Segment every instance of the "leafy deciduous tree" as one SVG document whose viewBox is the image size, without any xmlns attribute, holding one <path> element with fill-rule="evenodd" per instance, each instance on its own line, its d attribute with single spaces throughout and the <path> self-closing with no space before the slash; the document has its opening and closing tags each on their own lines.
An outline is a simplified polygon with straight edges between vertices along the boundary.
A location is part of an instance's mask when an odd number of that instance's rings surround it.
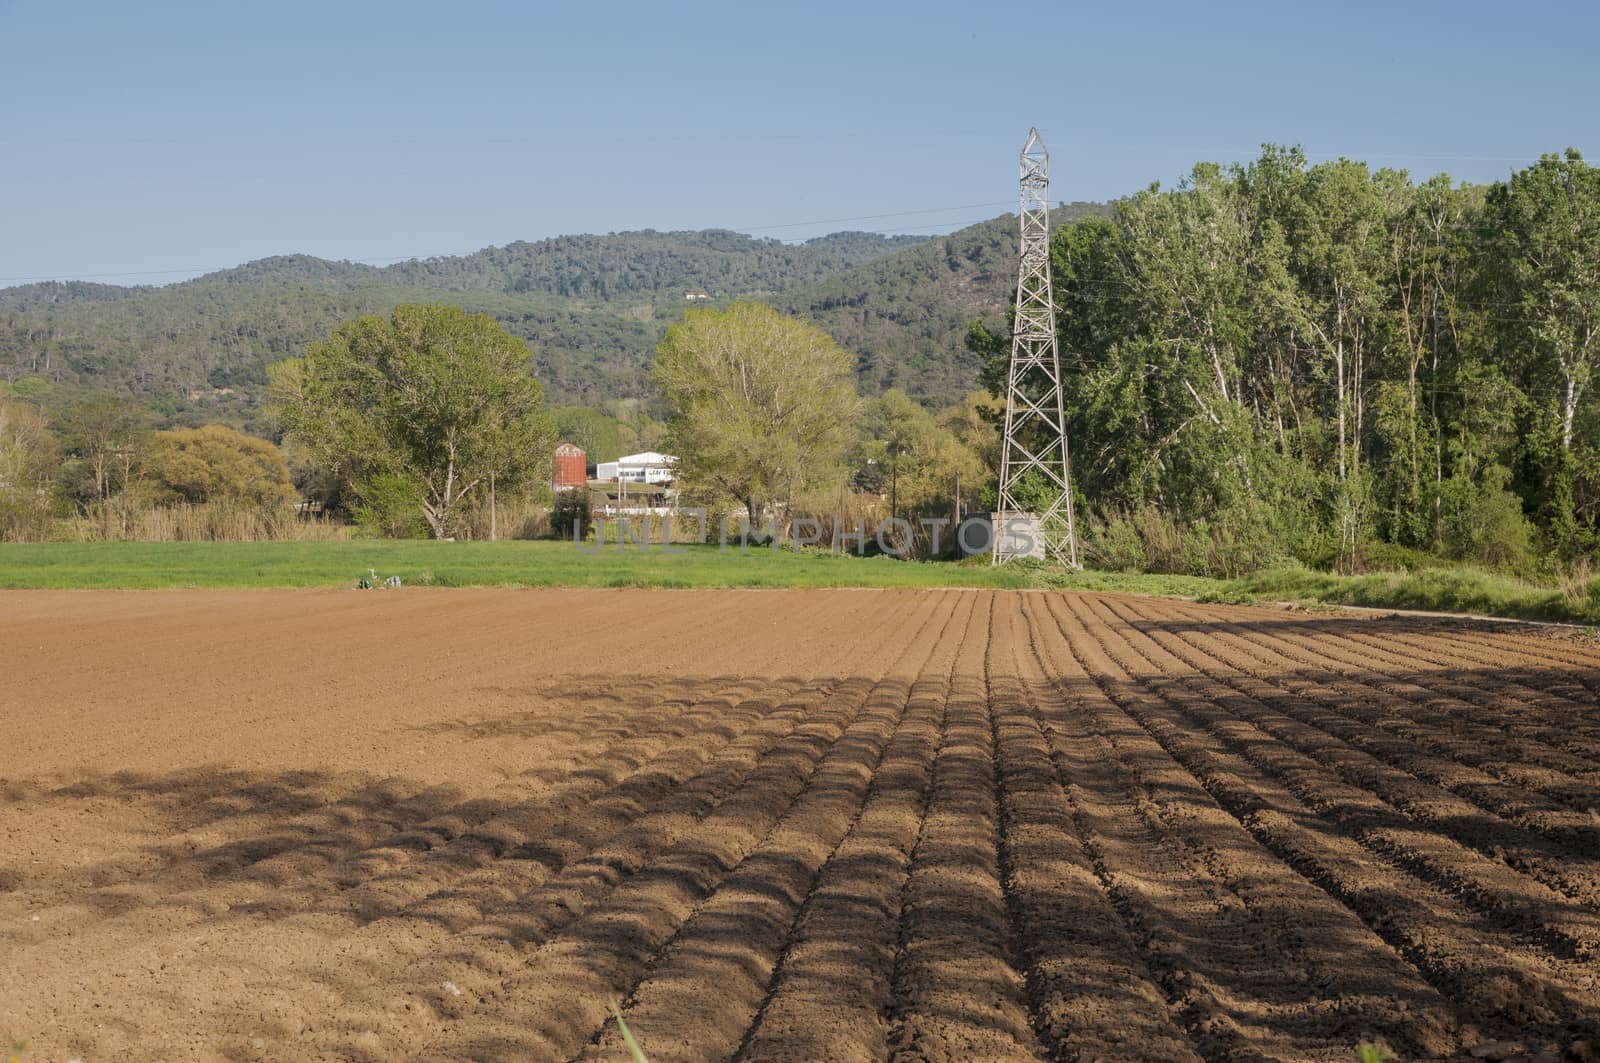
<svg viewBox="0 0 1600 1063">
<path fill-rule="evenodd" d="M 1560 446 L 1545 459 L 1544 504 L 1561 550 L 1572 551 L 1576 535 L 1575 480 L 1600 480 L 1592 470 L 1600 448 L 1585 444 L 1576 431 L 1583 402 L 1589 397 L 1600 356 L 1600 169 L 1589 165 L 1575 148 L 1562 155 L 1547 155 L 1490 191 L 1488 213 L 1493 240 L 1495 289 L 1509 312 L 1498 315 L 1504 355 L 1523 365 L 1531 383 L 1554 394 L 1554 430 Z"/>
<path fill-rule="evenodd" d="M 59 453 L 44 416 L 37 407 L 15 400 L 0 391 L 0 540 L 25 540 L 47 538 L 53 507 L 51 482 L 59 461 Z"/>
<path fill-rule="evenodd" d="M 892 515 L 908 519 L 926 516 L 953 517 L 958 485 L 964 495 L 978 491 L 987 473 L 981 454 L 965 441 L 962 429 L 966 410 L 958 409 L 939 417 L 899 390 L 891 390 L 865 404 L 862 445 L 857 465 L 870 460 L 877 473 L 873 487 L 880 493 L 890 493 Z"/>
<path fill-rule="evenodd" d="M 69 459 L 63 473 L 71 496 L 85 511 L 97 515 L 103 536 L 111 537 L 113 520 L 121 520 L 125 532 L 130 509 L 131 494 L 152 429 L 152 418 L 148 408 L 116 396 L 90 394 L 69 400 L 57 408 L 54 420 L 65 456 Z"/>
<path fill-rule="evenodd" d="M 365 316 L 340 326 L 325 340 L 312 344 L 303 360 L 275 370 L 273 382 L 285 429 L 309 445 L 320 467 L 336 470 L 360 497 L 363 485 L 386 484 L 385 493 L 393 496 L 396 477 L 414 485 L 421 513 L 436 539 L 453 536 L 463 505 L 487 490 L 492 480 L 502 489 L 528 485 L 547 475 L 554 441 L 554 427 L 542 411 L 542 387 L 530 374 L 528 345 L 505 332 L 490 318 L 445 305 L 398 306 L 389 317 Z"/>
<path fill-rule="evenodd" d="M 738 302 L 725 310 L 689 310 L 659 345 L 654 377 L 676 410 L 669 423 L 667 444 L 678 455 L 678 479 L 687 490 L 744 502 L 752 524 L 759 523 L 772 501 L 790 507 L 799 491 L 836 478 L 850 437 L 857 405 L 849 357 L 822 330 L 757 303 Z"/>
</svg>

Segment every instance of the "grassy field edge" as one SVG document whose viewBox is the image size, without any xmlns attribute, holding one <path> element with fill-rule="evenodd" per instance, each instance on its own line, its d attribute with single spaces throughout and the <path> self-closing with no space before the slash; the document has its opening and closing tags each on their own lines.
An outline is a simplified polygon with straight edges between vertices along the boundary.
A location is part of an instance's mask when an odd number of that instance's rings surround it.
<svg viewBox="0 0 1600 1063">
<path fill-rule="evenodd" d="M 1217 602 L 1252 602 L 1277 601 L 1466 614 L 1587 625 L 1600 623 L 1600 580 L 1565 589 L 1545 586 L 1473 568 L 1428 568 L 1409 571 L 1341 575 L 1300 568 L 1284 568 L 1253 573 L 1198 596 L 1203 600 Z"/>
<path fill-rule="evenodd" d="M 320 542 L 79 543 L 0 544 L 0 589 L 135 589 L 354 587 L 363 576 L 398 576 L 405 586 L 741 588 L 824 587 L 928 587 L 1049 588 L 1128 593 L 1236 603 L 1283 602 L 1447 612 L 1583 624 L 1600 623 L 1600 580 L 1565 589 L 1542 586 L 1471 568 L 1431 569 L 1346 576 L 1299 568 L 1270 569 L 1231 580 L 1192 576 L 1092 571 L 1068 572 L 1031 561 L 995 569 L 978 558 L 963 562 L 905 562 L 887 558 L 708 545 L 662 549 L 660 545 L 579 549 L 571 543 L 544 541 L 467 542 L 355 540 Z"/>
</svg>

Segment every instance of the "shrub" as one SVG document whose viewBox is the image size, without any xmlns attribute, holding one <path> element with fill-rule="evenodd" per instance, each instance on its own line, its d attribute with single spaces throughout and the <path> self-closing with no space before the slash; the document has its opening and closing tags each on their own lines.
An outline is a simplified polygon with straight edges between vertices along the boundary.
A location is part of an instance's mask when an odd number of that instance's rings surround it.
<svg viewBox="0 0 1600 1063">
<path fill-rule="evenodd" d="M 422 492 L 413 479 L 391 474 L 377 474 L 363 481 L 356 489 L 358 501 L 352 510 L 357 526 L 366 534 L 387 538 L 424 538 L 428 530 L 421 513 Z"/>
<path fill-rule="evenodd" d="M 326 540 L 346 537 L 347 528 L 322 519 L 302 519 L 292 506 L 254 506 L 215 502 L 202 505 L 177 505 L 136 510 L 129 522 L 128 538 L 140 541 L 261 541 Z"/>
<path fill-rule="evenodd" d="M 588 529 L 592 527 L 592 505 L 589 491 L 580 489 L 557 491 L 549 512 L 549 528 L 554 538 L 573 539 L 574 528 Z"/>
<path fill-rule="evenodd" d="M 1481 495 L 1471 509 L 1472 524 L 1468 539 L 1470 559 L 1489 566 L 1521 573 L 1531 569 L 1535 561 L 1534 528 L 1523 512 L 1521 500 L 1511 492 L 1498 489 Z"/>
<path fill-rule="evenodd" d="M 48 540 L 52 533 L 54 513 L 53 501 L 46 492 L 0 491 L 0 541 L 13 542 L 38 542 Z"/>
<path fill-rule="evenodd" d="M 525 505 L 514 512 L 510 524 L 504 524 L 506 518 L 502 514 L 502 535 L 514 539 L 527 540 L 548 538 L 551 534 L 550 507 L 545 505 Z"/>
<path fill-rule="evenodd" d="M 1581 557 L 1569 565 L 1556 565 L 1554 573 L 1556 585 L 1560 591 L 1564 602 L 1575 611 L 1581 611 L 1593 604 L 1600 605 L 1600 580 L 1595 580 L 1589 557 Z"/>
<path fill-rule="evenodd" d="M 519 489 L 512 492 L 501 492 L 492 506 L 487 492 L 479 491 L 469 506 L 465 505 L 458 511 L 454 528 L 456 538 L 476 541 L 541 539 L 549 537 L 549 490 L 539 491 Z"/>
<path fill-rule="evenodd" d="M 1089 515 L 1082 522 L 1081 546 L 1085 560 L 1102 570 L 1130 573 L 1143 572 L 1149 564 L 1142 539 L 1129 513 L 1123 510 L 1115 510 L 1103 516 Z"/>
<path fill-rule="evenodd" d="M 1510 473 L 1501 467 L 1489 467 L 1478 482 L 1455 477 L 1441 483 L 1442 544 L 1448 556 L 1518 573 L 1528 573 L 1535 564 L 1534 527 L 1524 514 L 1520 497 L 1504 489 Z"/>
<path fill-rule="evenodd" d="M 192 503 L 223 502 L 261 506 L 292 504 L 296 497 L 286 460 L 273 443 L 243 434 L 225 426 L 214 424 L 195 429 L 180 429 L 155 433 L 143 463 L 162 490 L 165 499 Z"/>
<path fill-rule="evenodd" d="M 1373 571 L 1408 571 L 1438 566 L 1439 562 L 1437 558 L 1421 550 L 1397 544 L 1369 540 L 1359 544 L 1356 550 L 1353 566 L 1355 574 Z"/>
<path fill-rule="evenodd" d="M 1116 571 L 1233 578 L 1256 569 L 1277 558 L 1280 553 L 1273 534 L 1259 514 L 1248 510 L 1226 513 L 1212 519 L 1182 524 L 1170 513 L 1152 504 L 1135 510 L 1088 516 L 1082 523 L 1081 535 L 1085 557 L 1099 568 Z"/>
</svg>

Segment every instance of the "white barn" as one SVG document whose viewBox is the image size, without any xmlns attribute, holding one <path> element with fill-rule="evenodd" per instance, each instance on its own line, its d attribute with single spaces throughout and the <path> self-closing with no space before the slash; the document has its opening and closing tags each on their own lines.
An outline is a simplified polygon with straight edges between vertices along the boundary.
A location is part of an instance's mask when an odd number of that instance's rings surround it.
<svg viewBox="0 0 1600 1063">
<path fill-rule="evenodd" d="M 596 468 L 596 479 L 603 481 L 615 481 L 627 483 L 662 484 L 671 483 L 674 478 L 674 467 L 677 461 L 677 457 L 656 452 L 644 452 L 637 454 L 624 456 L 613 462 L 599 463 Z"/>
</svg>

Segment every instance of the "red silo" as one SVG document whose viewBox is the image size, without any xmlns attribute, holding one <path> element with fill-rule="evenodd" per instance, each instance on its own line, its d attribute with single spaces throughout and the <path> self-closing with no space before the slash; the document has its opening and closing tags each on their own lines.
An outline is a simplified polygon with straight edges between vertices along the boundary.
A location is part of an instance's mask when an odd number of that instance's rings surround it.
<svg viewBox="0 0 1600 1063">
<path fill-rule="evenodd" d="M 556 447 L 554 454 L 554 476 L 553 485 L 556 490 L 587 487 L 586 455 L 583 449 L 571 443 L 563 442 Z"/>
</svg>

